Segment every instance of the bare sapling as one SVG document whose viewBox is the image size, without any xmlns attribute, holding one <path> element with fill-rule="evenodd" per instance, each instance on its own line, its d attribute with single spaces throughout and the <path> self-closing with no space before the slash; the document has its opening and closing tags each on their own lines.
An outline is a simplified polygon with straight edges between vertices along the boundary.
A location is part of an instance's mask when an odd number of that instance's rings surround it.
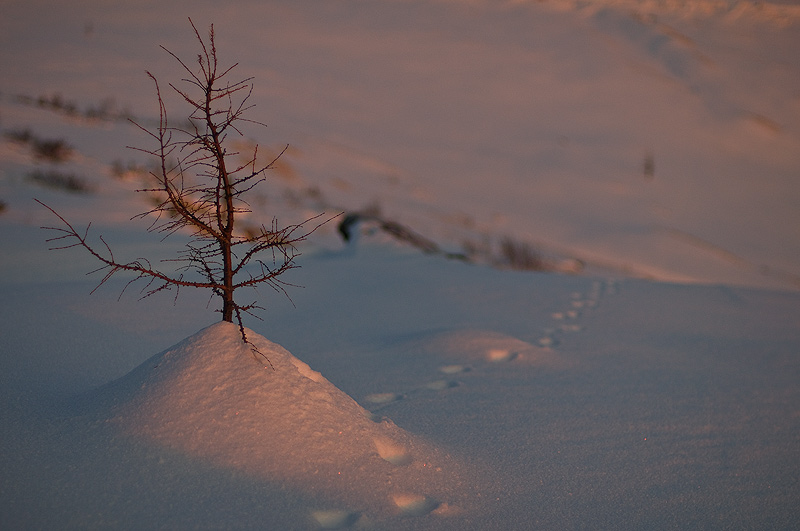
<svg viewBox="0 0 800 531">
<path fill-rule="evenodd" d="M 282 153 L 264 166 L 257 163 L 258 147 L 249 156 L 242 158 L 238 152 L 228 149 L 230 135 L 243 136 L 239 127 L 246 122 L 264 125 L 245 118 L 253 88 L 252 78 L 231 82 L 231 73 L 237 64 L 224 69 L 219 67 L 212 24 L 206 43 L 190 20 L 201 49 L 194 70 L 178 57 L 162 46 L 177 61 L 188 76 L 181 87 L 170 83 L 171 87 L 191 108 L 186 125 L 174 127 L 169 123 L 165 104 L 158 81 L 151 73 L 147 73 L 154 83 L 159 106 L 159 126 L 153 131 L 133 122 L 153 140 L 154 149 L 132 148 L 154 157 L 157 168 L 149 173 L 150 187 L 138 190 L 158 197 L 156 206 L 134 217 L 152 219 L 148 231 L 163 233 L 165 238 L 180 231 L 191 237 L 177 257 L 159 262 L 174 265 L 173 270 L 163 271 L 144 257 L 129 261 L 119 260 L 101 235 L 99 245 L 89 242 L 89 226 L 81 233 L 52 208 L 40 202 L 60 220 L 62 227 L 44 227 L 60 234 L 47 241 L 64 243 L 51 249 L 82 247 L 103 265 L 92 273 L 105 272 L 96 289 L 120 272 L 134 274 L 123 290 L 137 281 L 143 281 L 142 299 L 163 291 L 188 287 L 208 289 L 221 300 L 222 321 L 238 323 L 243 341 L 247 342 L 242 317 L 264 309 L 255 302 L 241 303 L 234 297 L 244 289 L 265 285 L 286 295 L 286 283 L 280 279 L 283 274 L 296 267 L 297 245 L 323 223 L 312 225 L 319 215 L 296 225 L 280 227 L 274 216 L 270 225 L 243 231 L 236 225 L 243 215 L 251 211 L 245 196 L 265 180 L 265 173 L 271 169 Z"/>
</svg>

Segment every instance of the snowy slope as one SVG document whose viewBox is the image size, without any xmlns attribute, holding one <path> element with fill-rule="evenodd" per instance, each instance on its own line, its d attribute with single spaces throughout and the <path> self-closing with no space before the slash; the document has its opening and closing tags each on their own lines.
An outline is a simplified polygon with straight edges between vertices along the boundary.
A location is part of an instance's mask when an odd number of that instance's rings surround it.
<svg viewBox="0 0 800 531">
<path fill-rule="evenodd" d="M 28 129 L 45 138 L 64 138 L 88 158 L 75 172 L 88 178 L 105 177 L 113 164 L 146 163 L 124 145 L 141 146 L 148 139 L 122 122 L 56 124 L 16 98 L 58 97 L 82 110 L 104 109 L 152 120 L 156 108 L 146 69 L 165 81 L 174 78 L 175 62 L 156 46 L 161 43 L 184 58 L 196 53 L 185 16 L 191 15 L 200 28 L 215 22 L 222 60 L 239 61 L 241 76 L 255 76 L 254 118 L 270 127 L 247 131 L 250 139 L 272 150 L 291 144 L 285 167 L 262 202 L 267 212 L 299 217 L 297 204 L 311 211 L 377 209 L 452 248 L 496 247 L 505 237 L 526 243 L 548 254 L 583 260 L 590 269 L 665 280 L 797 289 L 800 277 L 797 168 L 800 163 L 800 101 L 795 89 L 800 82 L 798 6 L 763 2 L 608 2 L 433 2 L 427 1 L 239 2 L 220 12 L 213 2 L 193 2 L 190 11 L 180 2 L 149 8 L 147 1 L 109 8 L 94 5 L 37 7 L 36 1 L 12 6 L 10 20 L 36 20 L 36 25 L 5 23 L 4 40 L 3 129 Z M 4 180 L 24 181 L 24 170 L 17 167 Z M 168 100 L 174 116 L 179 116 L 180 101 Z"/>
<path fill-rule="evenodd" d="M 297 2 L 131 2 L 113 6 L 93 0 L 66 4 L 35 1 L 3 5 L 0 96 L 0 401 L 0 528 L 239 529 L 746 529 L 792 529 L 799 519 L 800 377 L 800 185 L 799 7 L 793 2 L 611 0 L 523 2 L 409 0 Z M 373 232 L 344 245 L 331 223 L 313 235 L 290 278 L 292 300 L 259 292 L 264 321 L 248 320 L 249 335 L 272 364 L 270 368 L 237 340 L 237 329 L 218 322 L 207 293 L 162 294 L 141 302 L 120 277 L 91 295 L 94 263 L 76 251 L 48 252 L 40 226 L 54 222 L 31 201 L 35 196 L 108 241 L 120 256 L 166 258 L 184 243 L 180 234 L 161 243 L 128 218 L 144 210 L 145 198 L 132 198 L 148 161 L 126 147 L 146 140 L 123 117 L 153 120 L 155 106 L 144 69 L 173 81 L 175 67 L 158 43 L 187 58 L 195 53 L 186 15 L 202 26 L 215 22 L 220 56 L 240 63 L 242 76 L 255 75 L 254 117 L 269 127 L 248 129 L 238 145 L 270 151 L 292 146 L 255 199 L 252 221 L 296 222 L 319 212 L 366 211 L 402 223 L 450 251 L 476 250 L 485 263 L 510 240 L 554 260 L 577 259 L 586 265 L 581 275 L 508 271 L 427 256 Z M 63 156 L 43 155 L 48 141 L 61 141 Z"/>
<path fill-rule="evenodd" d="M 303 379 L 287 352 L 263 342 L 277 373 L 267 370 L 234 341 L 235 331 L 214 325 L 166 353 L 145 361 L 130 375 L 104 389 L 118 402 L 114 407 L 94 397 L 82 408 L 59 392 L 59 374 L 69 374 L 81 365 L 117 367 L 117 376 L 127 372 L 117 355 L 170 335 L 159 324 L 175 313 L 200 312 L 205 298 L 188 295 L 175 309 L 170 299 L 146 303 L 86 295 L 88 282 L 42 293 L 38 304 L 22 305 L 16 319 L 60 332 L 60 342 L 84 344 L 83 359 L 49 343 L 49 335 L 4 325 L 3 337 L 16 356 L 37 361 L 37 370 L 13 372 L 15 393 L 4 401 L 4 519 L 12 527 L 72 522 L 68 527 L 109 526 L 127 528 L 182 527 L 315 529 L 324 518 L 361 518 L 379 529 L 679 528 L 790 528 L 797 517 L 797 461 L 800 298 L 796 294 L 727 287 L 705 287 L 495 271 L 390 249 L 365 247 L 356 253 L 311 252 L 297 279 L 308 287 L 295 293 L 296 311 L 279 303 L 253 331 L 278 340 L 333 385 Z M 71 329 L 100 339 L 121 325 L 104 312 L 121 306 L 128 321 L 125 346 L 108 349 L 102 343 L 68 336 Z M 430 497 L 431 505 L 416 497 L 424 513 L 438 502 L 448 509 L 417 516 L 401 510 L 385 483 L 388 473 L 405 494 Z M 317 459 L 330 459 L 359 482 L 342 482 L 298 473 Z M 401 455 L 373 442 L 378 435 L 400 441 L 415 461 L 397 465 L 380 457 Z M 320 426 L 349 426 L 350 443 L 341 446 Z M 416 460 L 445 466 L 431 484 Z M 398 428 L 368 420 L 360 407 L 394 422 Z M 192 324 L 178 318 L 172 335 L 183 336 Z M 30 391 L 40 377 L 51 379 L 50 391 Z M 64 305 L 93 304 L 80 315 L 68 313 Z M 3 292 L 33 291 L 30 282 Z M 330 406 L 309 408 L 325 394 Z M 285 424 L 300 437 L 286 441 Z M 5 374 L 21 363 L 5 360 Z M 43 366 L 59 369 L 48 378 Z M 415 498 L 398 498 L 412 508 Z"/>
</svg>

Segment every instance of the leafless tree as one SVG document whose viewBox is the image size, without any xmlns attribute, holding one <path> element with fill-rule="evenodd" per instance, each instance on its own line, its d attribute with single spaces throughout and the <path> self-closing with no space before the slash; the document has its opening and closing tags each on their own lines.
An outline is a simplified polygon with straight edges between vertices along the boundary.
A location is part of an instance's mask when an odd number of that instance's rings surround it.
<svg viewBox="0 0 800 531">
<path fill-rule="evenodd" d="M 174 271 L 164 272 L 144 257 L 128 262 L 120 261 L 102 237 L 98 246 L 89 241 L 89 226 L 81 233 L 53 209 L 43 203 L 62 223 L 62 227 L 44 227 L 60 233 L 47 241 L 64 243 L 52 249 L 82 247 L 103 264 L 97 271 L 105 273 L 98 287 L 120 272 L 134 273 L 134 277 L 126 286 L 140 280 L 146 282 L 141 292 L 143 299 L 161 291 L 187 287 L 209 289 L 222 300 L 222 321 L 238 323 L 243 340 L 247 341 L 241 316 L 262 308 L 254 302 L 243 304 L 235 300 L 234 294 L 243 288 L 253 288 L 265 284 L 285 294 L 285 284 L 279 277 L 296 266 L 297 245 L 322 224 L 309 228 L 319 216 L 297 225 L 280 227 L 274 217 L 269 227 L 263 225 L 256 231 L 237 231 L 236 220 L 251 210 L 244 196 L 265 180 L 265 173 L 271 169 L 282 153 L 265 166 L 257 164 L 257 146 L 244 163 L 234 161 L 239 153 L 227 149 L 229 135 L 242 135 L 239 126 L 244 122 L 260 124 L 244 117 L 253 88 L 252 78 L 236 81 L 228 79 L 236 64 L 225 69 L 219 68 L 212 24 L 206 43 L 190 20 L 201 49 L 195 71 L 174 54 L 162 46 L 164 50 L 175 58 L 188 76 L 181 87 L 169 85 L 191 108 L 187 125 L 176 127 L 170 125 L 158 81 L 148 72 L 155 85 L 160 111 L 159 126 L 153 131 L 133 122 L 154 141 L 154 149 L 135 148 L 154 157 L 158 168 L 149 174 L 153 185 L 140 191 L 158 196 L 158 205 L 134 218 L 153 218 L 149 231 L 163 233 L 165 237 L 180 231 L 189 233 L 192 237 L 176 258 L 161 261 L 175 263 Z"/>
</svg>

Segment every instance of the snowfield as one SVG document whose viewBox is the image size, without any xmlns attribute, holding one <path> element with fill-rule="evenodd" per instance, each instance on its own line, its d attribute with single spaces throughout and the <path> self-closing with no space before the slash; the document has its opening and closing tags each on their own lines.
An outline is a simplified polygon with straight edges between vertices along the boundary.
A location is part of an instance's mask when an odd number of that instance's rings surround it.
<svg viewBox="0 0 800 531">
<path fill-rule="evenodd" d="M 0 399 L 0 527 L 7 529 L 795 529 L 800 518 L 800 205 L 800 6 L 795 2 L 606 0 L 526 2 L 408 0 L 297 2 L 153 2 L 57 4 L 35 0 L 3 6 L 0 96 Z M 126 117 L 150 126 L 158 111 L 145 69 L 165 83 L 175 80 L 175 65 L 159 44 L 188 59 L 196 53 L 187 16 L 202 29 L 214 22 L 220 59 L 255 81 L 253 118 L 269 126 L 248 128 L 236 143 L 245 152 L 257 143 L 264 159 L 291 145 L 253 199 L 248 223 L 295 223 L 317 214 L 360 213 L 363 220 L 348 243 L 337 232 L 339 217 L 313 234 L 286 280 L 303 288 L 246 293 L 267 308 L 246 332 L 263 356 L 241 343 L 237 326 L 217 322 L 215 301 L 201 292 L 161 293 L 142 301 L 121 276 L 97 289 L 96 264 L 77 250 L 48 251 L 46 227 L 57 221 L 32 200 L 40 199 L 125 257 L 170 258 L 186 237 L 177 233 L 163 242 L 131 217 L 147 209 L 147 197 L 136 193 L 149 160 L 134 150 L 148 140 Z M 442 252 L 427 254 L 390 236 L 382 227 L 399 227 Z M 180 119 L 180 102 L 170 99 L 167 111 Z"/>
</svg>

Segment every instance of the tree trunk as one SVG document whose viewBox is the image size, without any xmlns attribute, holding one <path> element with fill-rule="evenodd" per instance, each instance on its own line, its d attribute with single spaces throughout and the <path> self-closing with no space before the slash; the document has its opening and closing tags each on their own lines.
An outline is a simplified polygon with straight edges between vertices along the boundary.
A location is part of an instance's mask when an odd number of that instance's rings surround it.
<svg viewBox="0 0 800 531">
<path fill-rule="evenodd" d="M 223 277 L 222 296 L 223 300 L 222 317 L 222 321 L 233 322 L 233 316 L 235 308 L 234 297 L 233 258 L 232 248 L 233 238 L 233 221 L 232 194 L 226 177 L 224 189 L 226 201 L 227 221 L 222 231 L 223 238 L 219 243 L 221 247 L 223 262 Z M 225 172 L 224 166 L 220 171 Z"/>
<path fill-rule="evenodd" d="M 222 320 L 226 322 L 233 322 L 234 307 L 233 294 L 232 290 L 230 291 L 223 291 L 223 297 Z"/>
<path fill-rule="evenodd" d="M 228 322 L 233 322 L 233 316 L 235 308 L 234 297 L 233 274 L 232 233 L 232 225 L 223 230 L 224 240 L 220 242 L 223 260 L 223 280 L 222 295 L 223 301 L 222 316 L 222 320 Z"/>
</svg>

